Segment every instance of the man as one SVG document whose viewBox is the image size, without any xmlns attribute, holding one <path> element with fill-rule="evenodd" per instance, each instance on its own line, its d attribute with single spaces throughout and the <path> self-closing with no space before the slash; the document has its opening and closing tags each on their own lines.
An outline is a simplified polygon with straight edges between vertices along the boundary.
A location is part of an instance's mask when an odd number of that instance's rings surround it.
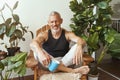
<svg viewBox="0 0 120 80">
<path fill-rule="evenodd" d="M 33 40 L 30 45 L 31 48 L 34 52 L 35 57 L 37 58 L 42 65 L 42 66 L 47 67 L 50 63 L 53 58 L 57 59 L 58 60 L 59 58 L 60 63 L 56 70 L 57 71 L 72 72 L 76 73 L 87 74 L 89 70 L 88 66 L 85 66 L 79 67 L 75 69 L 74 69 L 67 67 L 74 64 L 79 65 L 82 61 L 83 48 L 85 45 L 86 44 L 84 40 L 74 34 L 73 32 L 69 31 L 66 30 L 61 28 L 61 23 L 62 25 L 63 20 L 60 15 L 59 13 L 54 11 L 55 12 L 53 12 L 49 15 L 48 24 L 50 27 L 50 29 L 46 31 L 43 31 L 37 35 L 38 36 L 34 39 Z M 69 51 L 69 42 L 72 41 L 76 42 L 76 43 Z"/>
</svg>

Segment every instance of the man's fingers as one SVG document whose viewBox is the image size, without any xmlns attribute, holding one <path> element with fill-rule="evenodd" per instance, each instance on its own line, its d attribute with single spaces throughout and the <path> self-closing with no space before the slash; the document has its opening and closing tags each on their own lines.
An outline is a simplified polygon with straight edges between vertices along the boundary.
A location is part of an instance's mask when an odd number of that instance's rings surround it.
<svg viewBox="0 0 120 80">
<path fill-rule="evenodd" d="M 78 61 L 79 63 L 77 56 L 76 58 L 76 65 L 78 65 Z"/>
<path fill-rule="evenodd" d="M 42 64 L 45 66 L 46 63 L 44 59 L 42 62 Z"/>
<path fill-rule="evenodd" d="M 82 55 L 76 55 L 73 59 L 73 64 L 74 64 L 78 65 L 82 63 L 83 59 Z"/>
<path fill-rule="evenodd" d="M 46 66 L 49 64 L 48 60 L 46 59 L 42 61 L 43 65 Z"/>
<path fill-rule="evenodd" d="M 75 64 L 75 58 L 73 58 L 73 64 Z"/>
</svg>

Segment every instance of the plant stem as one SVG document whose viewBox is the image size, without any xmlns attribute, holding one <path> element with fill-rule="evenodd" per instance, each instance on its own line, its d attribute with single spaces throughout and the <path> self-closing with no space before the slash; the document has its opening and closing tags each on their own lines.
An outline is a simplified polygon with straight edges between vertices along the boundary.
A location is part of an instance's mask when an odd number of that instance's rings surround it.
<svg viewBox="0 0 120 80">
<path fill-rule="evenodd" d="M 108 51 L 108 45 L 109 47 L 108 42 L 104 47 L 98 59 L 97 64 L 99 65 L 103 58 L 106 53 L 107 49 Z"/>
<path fill-rule="evenodd" d="M 5 22 L 5 19 L 3 15 L 3 12 L 1 10 L 1 16 L 4 22 Z"/>
</svg>

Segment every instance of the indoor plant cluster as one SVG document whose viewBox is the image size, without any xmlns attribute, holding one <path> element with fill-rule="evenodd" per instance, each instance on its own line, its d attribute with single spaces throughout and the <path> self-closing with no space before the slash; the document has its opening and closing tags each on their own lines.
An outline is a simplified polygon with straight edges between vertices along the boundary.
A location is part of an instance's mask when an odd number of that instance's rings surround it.
<svg viewBox="0 0 120 80">
<path fill-rule="evenodd" d="M 119 53 L 120 53 L 120 49 L 117 48 L 117 49 L 114 48 L 114 51 L 112 47 L 117 47 L 120 45 L 117 46 L 113 45 L 119 43 L 119 42 L 115 40 L 119 40 L 116 38 L 119 38 L 120 34 L 112 28 L 111 27 L 112 21 L 111 17 L 113 13 L 111 6 L 108 4 L 112 1 L 110 0 L 83 0 L 80 2 L 77 1 L 79 0 L 72 0 L 71 2 L 70 0 L 70 4 L 69 6 L 71 10 L 73 13 L 72 24 L 70 24 L 70 26 L 73 32 L 77 35 L 85 39 L 87 43 L 88 50 L 88 54 L 90 54 L 90 56 L 93 52 L 97 53 L 96 50 L 97 52 L 100 48 L 102 50 L 98 53 L 100 54 L 98 58 L 98 59 L 94 60 L 96 61 L 94 66 L 95 66 L 92 72 L 91 73 L 93 72 L 93 74 L 98 73 L 94 71 L 96 69 L 96 65 L 98 66 L 102 60 L 104 56 L 107 52 L 112 52 L 112 53 L 116 51 Z"/>
<path fill-rule="evenodd" d="M 11 56 L 8 57 L 2 60 L 0 60 L 0 79 L 2 80 L 6 80 L 10 79 L 12 74 L 15 73 L 16 73 L 20 76 L 23 76 L 26 72 L 26 65 L 25 65 L 27 53 L 23 52 L 21 52 L 17 54 L 16 55 L 11 57 Z"/>
<path fill-rule="evenodd" d="M 3 41 L 2 43 L 0 42 L 1 45 L 5 45 L 5 48 L 10 49 L 12 49 L 11 53 L 13 54 L 8 53 L 10 52 L 8 51 L 7 57 L 6 54 L 7 52 L 0 50 L 0 57 L 2 57 L 0 61 L 0 80 L 8 80 L 10 79 L 12 74 L 13 74 L 13 72 L 18 74 L 19 76 L 23 76 L 26 72 L 26 67 L 25 63 L 26 63 L 27 52 L 23 52 L 19 50 L 20 48 L 18 43 L 22 40 L 23 41 L 25 41 L 24 35 L 29 32 L 31 33 L 32 39 L 33 37 L 33 32 L 28 30 L 28 26 L 23 26 L 23 25 L 20 21 L 20 17 L 14 12 L 16 9 L 18 5 L 18 1 L 17 1 L 12 8 L 6 3 L 2 5 L 4 6 L 0 9 L 0 17 L 1 17 L 3 21 L 0 22 L 0 37 L 1 41 Z M 9 17 L 4 16 L 7 14 L 9 14 Z M 6 41 L 8 40 L 8 44 L 4 42 Z M 9 10 L 6 14 L 6 9 Z"/>
<path fill-rule="evenodd" d="M 116 34 L 117 35 L 119 35 L 119 33 L 112 28 L 111 27 L 111 23 L 112 25 L 111 20 L 112 22 L 111 17 L 113 13 L 110 5 L 109 4 L 111 0 L 90 0 L 92 1 L 86 0 L 82 0 L 82 2 L 78 2 L 77 0 L 72 0 L 70 3 L 70 8 L 71 10 L 74 14 L 72 19 L 70 20 L 72 20 L 72 24 L 70 24 L 70 26 L 73 32 L 77 35 L 84 38 L 86 40 L 88 47 L 88 52 L 90 55 L 95 51 L 97 51 L 101 46 L 100 47 L 101 43 L 103 47 L 101 51 L 102 51 L 100 55 L 101 55 L 98 61 L 98 64 L 101 60 L 101 59 L 109 48 L 112 43 L 114 42 Z M 94 10 L 95 8 L 95 12 L 94 14 Z"/>
<path fill-rule="evenodd" d="M 13 52 L 12 53 L 19 51 L 20 47 L 18 47 L 18 43 L 22 40 L 23 41 L 25 41 L 24 35 L 29 32 L 30 32 L 33 39 L 33 35 L 32 31 L 29 31 L 28 28 L 30 27 L 26 26 L 22 26 L 24 25 L 20 22 L 20 18 L 19 15 L 16 14 L 15 11 L 18 5 L 18 0 L 14 5 L 13 7 L 10 7 L 6 2 L 3 6 L 1 10 L 0 8 L 0 16 L 3 20 L 0 24 L 0 39 L 4 41 L 2 42 L 4 43 L 0 43 L 5 45 L 5 49 L 6 47 L 9 53 L 9 50 Z M 6 14 L 6 13 L 10 15 L 10 16 L 6 18 L 5 14 Z M 7 9 L 10 11 L 5 13 L 5 10 L 5 9 Z M 8 44 L 4 42 L 6 40 L 8 40 Z M 11 54 L 9 55 L 13 55 L 15 54 Z M 7 38 L 7 39 L 5 38 L 6 36 Z M 12 51 L 11 49 L 12 47 Z"/>
</svg>

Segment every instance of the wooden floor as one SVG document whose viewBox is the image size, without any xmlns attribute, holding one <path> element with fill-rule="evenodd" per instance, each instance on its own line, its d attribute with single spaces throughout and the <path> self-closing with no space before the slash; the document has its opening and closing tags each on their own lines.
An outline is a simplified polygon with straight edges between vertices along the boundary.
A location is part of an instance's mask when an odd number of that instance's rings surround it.
<svg viewBox="0 0 120 80">
<path fill-rule="evenodd" d="M 102 64 L 100 65 L 99 69 L 100 77 L 99 75 L 99 80 L 120 80 L 120 60 L 114 60 L 108 59 L 110 60 L 104 60 Z M 13 80 L 33 80 L 33 75 L 29 75 L 31 76 L 28 76 L 20 78 L 12 79 Z"/>
<path fill-rule="evenodd" d="M 110 59 L 105 59 L 105 60 L 103 60 L 101 64 L 100 67 L 102 71 L 101 71 L 102 73 L 101 74 L 100 80 L 120 80 L 120 60 L 111 58 Z M 106 75 L 110 75 L 106 78 Z M 113 77 L 112 79 L 110 79 L 111 77 Z M 104 75 L 104 72 L 106 75 Z M 109 77 L 110 77 L 110 78 Z M 106 78 L 106 79 L 105 79 Z"/>
</svg>

